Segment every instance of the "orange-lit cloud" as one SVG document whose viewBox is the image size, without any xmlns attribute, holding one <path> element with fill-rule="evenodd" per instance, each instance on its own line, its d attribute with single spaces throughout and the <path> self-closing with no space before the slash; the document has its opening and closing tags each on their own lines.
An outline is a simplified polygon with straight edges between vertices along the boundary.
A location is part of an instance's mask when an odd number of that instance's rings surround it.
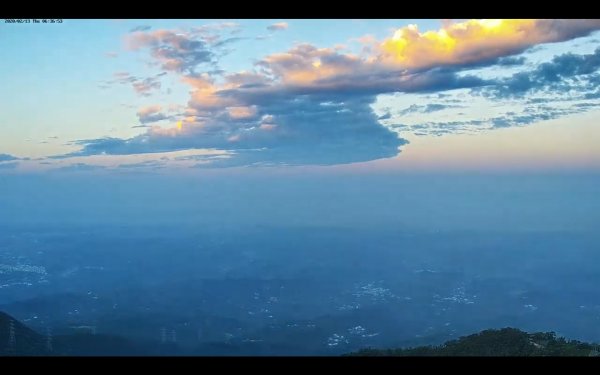
<svg viewBox="0 0 600 375">
<path fill-rule="evenodd" d="M 213 79 L 207 75 L 201 75 L 199 76 L 183 76 L 182 81 L 190 86 L 194 89 L 191 93 L 191 98 L 190 103 L 192 108 L 196 111 L 209 111 L 217 109 L 221 110 L 226 107 L 231 106 L 236 106 L 236 104 L 233 100 L 219 96 L 218 91 L 228 87 L 222 87 L 215 85 Z"/>
<path fill-rule="evenodd" d="M 268 124 L 265 123 L 261 124 L 259 128 L 262 130 L 269 131 L 271 131 L 277 128 L 277 125 L 273 124 Z"/>
<path fill-rule="evenodd" d="M 138 110 L 137 115 L 140 123 L 145 124 L 156 122 L 168 119 L 170 117 L 165 114 L 162 111 L 163 108 L 159 105 L 151 105 L 149 106 L 143 107 Z"/>
<path fill-rule="evenodd" d="M 420 32 L 415 24 L 398 29 L 391 38 L 379 41 L 370 36 L 357 39 L 368 47 L 360 56 L 339 51 L 333 48 L 318 48 L 309 44 L 300 44 L 285 52 L 268 55 L 258 63 L 259 67 L 265 69 L 283 85 L 325 90 L 334 89 L 371 89 L 383 92 L 404 91 L 414 91 L 445 82 L 450 83 L 447 88 L 459 86 L 451 81 L 457 77 L 451 77 L 449 72 L 445 77 L 429 74 L 418 74 L 436 67 L 453 66 L 459 69 L 476 64 L 492 64 L 499 58 L 517 54 L 535 45 L 566 40 L 586 35 L 600 28 L 600 20 L 473 20 L 457 23 L 446 21 L 440 30 Z M 465 86 L 483 85 L 483 81 L 461 84 Z"/>
<path fill-rule="evenodd" d="M 152 105 L 144 107 L 143 107 L 139 109 L 137 113 L 139 117 L 140 116 L 146 116 L 151 114 L 160 112 L 162 109 L 163 108 L 159 105 Z"/>
<path fill-rule="evenodd" d="M 257 113 L 257 108 L 253 106 L 243 106 L 241 107 L 228 107 L 227 110 L 230 118 L 236 120 L 245 119 L 249 119 L 255 117 Z"/>
<path fill-rule="evenodd" d="M 398 29 L 392 37 L 381 43 L 379 60 L 386 64 L 398 66 L 408 69 L 425 68 L 442 65 L 460 65 L 481 62 L 520 52 L 536 44 L 563 41 L 576 37 L 596 29 L 600 28 L 600 20 L 546 20 L 516 19 L 502 20 L 498 19 L 488 20 L 471 20 L 454 24 L 447 22 L 441 30 L 421 33 L 416 25 L 411 25 Z"/>
<path fill-rule="evenodd" d="M 317 48 L 308 44 L 301 44 L 284 53 L 276 53 L 268 56 L 258 64 L 268 68 L 286 84 L 297 85 L 305 85 L 315 81 L 324 80 L 329 78 L 352 73 L 365 68 L 364 63 L 359 57 L 351 54 L 341 54 L 331 48 Z"/>
<path fill-rule="evenodd" d="M 289 26 L 288 23 L 284 22 L 278 22 L 280 23 L 275 23 L 267 27 L 268 30 L 271 31 L 280 31 L 288 29 Z"/>
<path fill-rule="evenodd" d="M 234 106 L 238 103 L 230 99 L 218 95 L 219 88 L 214 86 L 196 90 L 192 92 L 190 102 L 194 108 L 201 111 L 220 110 L 226 107 L 230 106 Z"/>
<path fill-rule="evenodd" d="M 508 97 L 518 89 L 520 96 L 549 87 L 557 91 L 563 88 L 551 84 L 586 77 L 597 71 L 596 54 L 582 56 L 569 54 L 547 63 L 540 70 L 524 71 L 507 78 L 489 78 L 478 75 L 478 71 L 460 74 L 476 65 L 487 66 L 499 63 L 499 58 L 518 54 L 537 44 L 562 41 L 587 35 L 600 27 L 600 20 L 473 20 L 459 23 L 445 22 L 441 30 L 421 33 L 416 26 L 403 27 L 384 40 L 365 38 L 360 41 L 371 48 L 355 55 L 335 47 L 321 48 L 308 44 L 299 44 L 288 50 L 268 55 L 257 62 L 251 70 L 228 74 L 218 69 L 200 74 L 198 66 L 212 63 L 214 55 L 212 49 L 217 43 L 194 32 L 180 33 L 162 30 L 131 36 L 132 48 L 148 48 L 155 63 L 179 76 L 182 81 L 193 88 L 185 110 L 168 116 L 158 111 L 139 117 L 142 123 L 170 120 L 170 128 L 150 127 L 146 133 L 127 139 L 104 138 L 78 141 L 84 148 L 70 155 L 116 154 L 164 151 L 197 148 L 217 148 L 236 152 L 227 165 L 248 165 L 261 162 L 278 162 L 290 164 L 344 164 L 393 157 L 406 142 L 388 125 L 383 125 L 371 106 L 378 95 L 390 93 L 433 93 L 458 89 L 474 89 L 493 98 Z M 521 125 L 549 117 L 548 111 L 541 108 L 533 113 L 513 114 L 505 118 L 492 118 L 490 127 Z M 588 80 L 579 85 L 585 94 L 594 94 L 594 81 Z M 452 132 L 452 123 L 446 120 L 443 133 Z M 579 70 L 580 62 L 591 62 Z M 570 70 L 547 69 L 562 66 Z M 482 124 L 484 120 L 476 119 L 472 123 Z"/>
</svg>

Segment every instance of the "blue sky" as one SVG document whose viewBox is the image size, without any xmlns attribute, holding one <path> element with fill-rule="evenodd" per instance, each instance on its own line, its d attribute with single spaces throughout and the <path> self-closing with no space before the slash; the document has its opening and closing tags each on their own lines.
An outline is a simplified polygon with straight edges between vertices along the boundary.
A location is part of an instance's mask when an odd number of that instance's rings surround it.
<svg viewBox="0 0 600 375">
<path fill-rule="evenodd" d="M 158 172 L 203 173 L 225 167 L 305 167 L 399 169 L 505 169 L 534 168 L 597 169 L 600 165 L 598 106 L 600 98 L 600 20 L 66 20 L 61 24 L 0 24 L 0 40 L 5 52 L 0 60 L 0 103 L 0 173 L 85 171 L 95 173 L 138 170 Z"/>
</svg>

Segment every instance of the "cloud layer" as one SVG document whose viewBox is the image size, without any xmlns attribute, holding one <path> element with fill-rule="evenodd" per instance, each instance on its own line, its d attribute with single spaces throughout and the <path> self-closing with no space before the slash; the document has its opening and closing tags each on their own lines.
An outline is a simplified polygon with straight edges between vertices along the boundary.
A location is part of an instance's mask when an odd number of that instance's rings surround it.
<svg viewBox="0 0 600 375">
<path fill-rule="evenodd" d="M 515 55 L 541 43 L 558 42 L 585 35 L 600 28 L 600 20 L 473 20 L 460 23 L 448 24 L 440 30 L 421 33 L 414 25 L 398 29 L 391 38 L 375 43 L 366 57 L 342 52 L 337 48 L 319 48 L 310 44 L 299 44 L 284 52 L 269 55 L 257 61 L 252 70 L 235 73 L 226 73 L 217 68 L 220 48 L 241 38 L 223 36 L 222 31 L 237 27 L 232 25 L 176 32 L 171 30 L 133 31 L 127 38 L 129 49 L 149 51 L 152 61 L 163 70 L 177 75 L 192 89 L 187 106 L 181 113 L 167 115 L 160 105 L 141 108 L 137 116 L 143 125 L 165 120 L 173 123 L 168 127 L 151 126 L 144 134 L 128 139 L 106 138 L 76 141 L 82 148 L 68 156 L 95 155 L 99 154 L 122 155 L 194 149 L 218 149 L 232 152 L 230 157 L 214 161 L 213 166 L 268 165 L 339 164 L 366 161 L 396 156 L 406 142 L 389 126 L 382 125 L 380 121 L 391 119 L 391 114 L 376 115 L 372 107 L 378 95 L 393 93 L 433 93 L 457 89 L 471 89 L 472 93 L 496 100 L 522 96 L 530 92 L 588 88 L 587 96 L 596 93 L 600 50 L 590 55 L 562 55 L 531 70 L 519 72 L 508 78 L 485 79 L 472 74 L 465 74 L 465 70 L 493 65 L 506 66 L 523 66 L 524 58 Z M 445 104 L 411 105 L 402 114 L 435 112 L 458 106 Z M 523 117 L 489 119 L 495 127 L 531 121 L 541 118 L 533 113 Z M 153 87 L 156 83 L 124 76 L 121 80 L 143 87 Z M 269 26 L 269 30 L 281 30 L 288 27 L 282 23 Z"/>
<path fill-rule="evenodd" d="M 397 30 L 392 38 L 385 40 L 381 46 L 381 54 L 377 57 L 385 63 L 400 66 L 407 69 L 428 68 L 439 66 L 477 64 L 493 61 L 498 58 L 522 52 L 528 48 L 537 44 L 563 41 L 585 35 L 600 28 L 600 20 L 550 20 L 546 19 L 536 20 L 508 19 L 510 20 L 471 20 L 461 23 L 449 24 L 437 31 L 429 31 L 421 33 L 416 25 L 411 25 Z"/>
</svg>

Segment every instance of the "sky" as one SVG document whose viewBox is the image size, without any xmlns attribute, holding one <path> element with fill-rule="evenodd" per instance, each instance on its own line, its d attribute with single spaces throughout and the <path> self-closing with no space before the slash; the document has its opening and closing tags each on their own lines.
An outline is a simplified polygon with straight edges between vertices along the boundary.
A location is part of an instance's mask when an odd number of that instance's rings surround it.
<svg viewBox="0 0 600 375">
<path fill-rule="evenodd" d="M 339 171 L 361 174 L 366 171 L 565 170 L 598 170 L 600 166 L 600 71 L 600 20 L 137 20 L 66 20 L 59 24 L 0 24 L 0 43 L 4 49 L 0 65 L 0 175 L 47 173 L 53 174 L 172 173 L 198 175 L 261 168 Z"/>
</svg>

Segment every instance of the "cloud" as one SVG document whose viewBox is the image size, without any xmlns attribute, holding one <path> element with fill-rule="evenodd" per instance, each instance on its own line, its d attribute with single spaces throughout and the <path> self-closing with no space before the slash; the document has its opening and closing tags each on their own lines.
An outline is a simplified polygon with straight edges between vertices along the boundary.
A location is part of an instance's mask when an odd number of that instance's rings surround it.
<svg viewBox="0 0 600 375">
<path fill-rule="evenodd" d="M 426 71 L 415 72 L 399 69 L 381 64 L 375 60 L 362 58 L 355 55 L 341 53 L 333 48 L 318 48 L 309 44 L 301 44 L 283 53 L 272 54 L 259 61 L 257 65 L 263 72 L 267 76 L 273 77 L 273 81 L 283 84 L 288 91 L 295 91 L 299 94 L 308 94 L 318 92 L 352 92 L 356 94 L 377 94 L 397 92 L 423 92 L 445 90 L 460 88 L 481 86 L 487 84 L 485 80 L 470 75 L 458 76 L 455 70 L 444 68 L 433 68 Z"/>
<path fill-rule="evenodd" d="M 219 23 L 206 24 L 193 28 L 192 27 L 192 31 L 203 35 L 219 35 L 219 32 L 221 32 L 229 30 L 229 33 L 236 33 L 240 31 L 240 25 L 235 22 L 221 22 Z"/>
<path fill-rule="evenodd" d="M 496 81 L 494 85 L 478 90 L 488 97 L 495 98 L 508 98 L 521 97 L 527 93 L 551 90 L 555 92 L 568 92 L 574 89 L 578 91 L 595 90 L 600 82 L 600 76 L 596 73 L 600 67 L 600 48 L 589 54 L 579 55 L 568 53 L 556 56 L 549 62 L 540 64 L 533 70 L 516 73 L 510 77 Z"/>
<path fill-rule="evenodd" d="M 152 27 L 148 25 L 140 25 L 135 27 L 130 30 L 130 33 L 143 31 L 147 31 L 151 29 Z"/>
<path fill-rule="evenodd" d="M 70 156 L 104 154 L 130 154 L 192 149 L 213 148 L 230 150 L 234 153 L 232 157 L 219 163 L 223 165 L 282 164 L 292 165 L 313 164 L 337 164 L 371 160 L 395 156 L 400 146 L 406 143 L 393 132 L 379 124 L 370 106 L 375 98 L 349 98 L 331 105 L 322 105 L 335 98 L 321 98 L 305 97 L 301 99 L 288 97 L 276 99 L 264 105 L 263 110 L 272 113 L 268 115 L 259 115 L 257 119 L 233 127 L 229 121 L 205 123 L 199 126 L 192 125 L 177 132 L 172 132 L 166 135 L 153 129 L 142 135 L 127 140 L 112 138 L 78 141 L 84 148 Z"/>
<path fill-rule="evenodd" d="M 421 33 L 416 25 L 411 25 L 399 29 L 395 32 L 393 37 L 386 40 L 380 45 L 380 54 L 377 58 L 383 63 L 393 66 L 398 66 L 408 69 L 417 69 L 430 68 L 434 66 L 459 66 L 493 61 L 501 57 L 513 55 L 524 51 L 530 47 L 543 43 L 558 42 L 587 35 L 596 30 L 600 29 L 600 19 L 566 19 L 546 20 L 509 19 L 507 20 L 471 20 L 459 23 L 447 24 L 438 31 L 429 31 Z"/>
<path fill-rule="evenodd" d="M 114 52 L 107 52 L 106 51 L 105 56 L 110 58 L 114 58 L 118 57 L 118 53 Z"/>
<path fill-rule="evenodd" d="M 155 62 L 165 70 L 180 75 L 182 81 L 191 87 L 190 98 L 184 110 L 168 117 L 179 122 L 177 127 L 150 126 L 143 134 L 127 139 L 108 137 L 74 142 L 82 148 L 66 156 L 98 155 L 125 155 L 195 149 L 215 149 L 225 151 L 229 155 L 202 166 L 338 164 L 367 161 L 396 156 L 407 141 L 399 137 L 392 124 L 384 126 L 379 121 L 391 118 L 376 115 L 371 107 L 378 95 L 392 93 L 436 93 L 447 90 L 464 89 L 501 99 L 504 87 L 532 90 L 534 78 L 559 82 L 569 74 L 591 72 L 597 61 L 592 57 L 554 59 L 551 65 L 539 67 L 539 71 L 521 73 L 510 78 L 516 80 L 484 79 L 465 71 L 475 66 L 523 64 L 523 59 L 512 56 L 538 43 L 556 42 L 588 34 L 600 26 L 598 20 L 478 20 L 446 25 L 441 31 L 422 33 L 412 26 L 398 30 L 393 37 L 383 41 L 367 55 L 344 53 L 338 48 L 321 48 L 308 44 L 299 44 L 284 52 L 269 55 L 257 61 L 253 70 L 226 75 L 214 67 L 217 54 L 213 50 L 227 40 L 212 28 L 196 28 L 183 33 L 167 30 L 130 33 L 129 44 L 132 49 L 147 48 Z M 490 128 L 526 122 L 536 118 L 544 119 L 544 114 L 531 112 L 502 118 L 460 121 L 441 127 L 434 123 L 408 127 L 424 132 L 428 129 L 437 135 L 475 126 Z M 159 107 L 148 107 L 137 113 L 141 123 L 149 123 L 168 118 Z M 431 103 L 426 105 L 408 107 L 409 112 L 429 113 L 457 106 Z M 212 65 L 213 70 L 199 73 L 195 69 L 202 64 Z M 559 73 L 552 64 L 564 66 Z M 396 125 L 395 129 L 405 129 L 408 125 Z M 122 76 L 124 80 L 131 82 L 131 76 Z"/>
<path fill-rule="evenodd" d="M 275 23 L 267 27 L 267 30 L 272 31 L 282 31 L 288 29 L 289 26 L 288 23 L 284 22 L 278 22 L 280 23 Z"/>
<path fill-rule="evenodd" d="M 4 162 L 9 161 L 19 160 L 19 158 L 13 156 L 8 154 L 1 154 L 0 152 L 0 162 Z"/>
<path fill-rule="evenodd" d="M 384 114 L 378 117 L 378 120 L 387 120 L 392 118 L 392 115 L 389 111 Z"/>
<path fill-rule="evenodd" d="M 199 65 L 204 64 L 215 64 L 215 55 L 211 48 L 211 44 L 220 42 L 218 35 L 208 34 L 204 31 L 188 32 L 177 32 L 169 30 L 157 30 L 153 32 L 147 32 L 137 31 L 128 35 L 126 39 L 127 46 L 133 50 L 138 50 L 148 48 L 153 59 L 156 60 L 163 70 L 183 73 L 192 74 Z"/>
<path fill-rule="evenodd" d="M 160 77 L 167 74 L 163 72 L 150 77 L 145 78 L 141 78 L 134 76 L 127 72 L 117 72 L 113 74 L 114 79 L 105 83 L 109 85 L 116 84 L 130 84 L 136 93 L 141 96 L 146 97 L 152 95 L 153 91 L 161 89 Z M 102 86 L 103 88 L 107 88 L 106 86 Z"/>
<path fill-rule="evenodd" d="M 137 93 L 142 96 L 149 96 L 152 90 L 157 90 L 161 88 L 161 83 L 157 79 L 152 77 L 149 77 L 139 81 L 131 83 L 133 87 L 136 92 Z"/>
<path fill-rule="evenodd" d="M 490 105 L 490 112 L 495 113 L 505 105 L 513 109 L 503 114 L 498 114 L 485 118 L 480 113 L 475 115 L 481 118 L 475 119 L 435 122 L 421 118 L 419 124 L 401 124 L 395 129 L 421 134 L 438 135 L 444 132 L 461 133 L 469 133 L 505 127 L 523 126 L 600 108 L 598 89 L 600 82 L 600 47 L 592 53 L 584 54 L 565 53 L 554 57 L 549 61 L 539 64 L 530 70 L 524 70 L 507 77 L 488 80 L 486 85 L 461 93 L 462 99 L 458 101 L 464 104 L 471 104 L 467 108 Z M 411 105 L 399 114 L 416 112 L 426 113 L 425 106 Z M 472 102 L 481 99 L 480 94 L 487 102 Z M 446 102 L 451 102 L 446 98 L 440 98 Z M 469 115 L 461 112 L 460 116 Z"/>
<path fill-rule="evenodd" d="M 251 119 L 255 117 L 257 113 L 257 111 L 256 107 L 240 106 L 242 107 L 227 107 L 227 109 L 229 116 L 232 120 L 240 120 Z"/>
<path fill-rule="evenodd" d="M 128 49 L 136 51 L 141 50 L 149 50 L 153 65 L 158 65 L 163 71 L 157 75 L 145 78 L 136 77 L 126 74 L 116 78 L 117 83 L 129 83 L 140 96 L 149 96 L 153 91 L 161 88 L 159 77 L 169 72 L 179 74 L 190 79 L 197 75 L 203 76 L 195 72 L 201 66 L 209 75 L 218 75 L 224 72 L 217 67 L 217 60 L 232 50 L 226 48 L 231 44 L 248 38 L 227 36 L 239 32 L 239 24 L 230 22 L 223 22 L 196 27 L 185 30 L 162 30 L 148 31 L 149 28 L 141 27 L 135 28 L 125 39 L 125 43 Z"/>
<path fill-rule="evenodd" d="M 399 111 L 398 115 L 405 115 L 413 113 L 430 113 L 439 111 L 451 108 L 460 108 L 464 106 L 456 105 L 449 105 L 441 104 L 432 103 L 425 105 L 420 105 L 414 104 L 403 110 Z"/>
<path fill-rule="evenodd" d="M 213 47 L 218 48 L 218 47 L 222 47 L 229 44 L 243 40 L 246 40 L 250 38 L 242 37 L 231 37 L 215 42 L 213 45 Z"/>
<path fill-rule="evenodd" d="M 483 131 L 516 126 L 523 126 L 553 119 L 572 114 L 584 112 L 588 110 L 600 107 L 600 103 L 587 102 L 583 103 L 574 103 L 562 101 L 550 98 L 539 100 L 535 100 L 534 103 L 530 103 L 519 110 L 513 110 L 485 118 L 448 121 L 421 121 L 417 124 L 404 124 L 390 125 L 394 128 L 406 132 L 411 132 L 417 135 L 440 135 L 452 133 L 474 134 Z"/>
<path fill-rule="evenodd" d="M 600 99 L 600 89 L 599 89 L 594 92 L 587 93 L 584 95 L 585 99 Z"/>
<path fill-rule="evenodd" d="M 498 59 L 497 64 L 499 66 L 513 66 L 524 65 L 526 61 L 526 58 L 522 56 L 518 57 L 514 57 L 511 56 L 507 57 L 503 57 Z"/>
<path fill-rule="evenodd" d="M 141 123 L 144 124 L 156 122 L 167 119 L 170 117 L 161 112 L 163 108 L 159 105 L 151 105 L 153 106 L 142 107 L 137 113 L 138 118 Z"/>
</svg>

